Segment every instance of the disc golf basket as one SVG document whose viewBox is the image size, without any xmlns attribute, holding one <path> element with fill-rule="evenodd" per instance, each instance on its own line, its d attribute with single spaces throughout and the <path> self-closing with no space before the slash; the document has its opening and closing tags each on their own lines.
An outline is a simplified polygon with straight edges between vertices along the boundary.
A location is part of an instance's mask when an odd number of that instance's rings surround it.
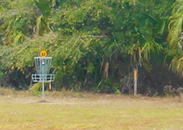
<svg viewBox="0 0 183 130">
<path fill-rule="evenodd" d="M 55 74 L 48 74 L 50 73 L 50 69 L 51 65 L 52 57 L 43 57 L 41 54 L 43 53 L 40 53 L 41 57 L 34 57 L 36 70 L 37 73 L 36 74 L 32 74 L 32 78 L 33 82 L 42 82 L 42 97 L 43 101 L 45 99 L 44 88 L 45 85 L 43 84 L 46 82 L 53 82 L 55 78 Z"/>
</svg>

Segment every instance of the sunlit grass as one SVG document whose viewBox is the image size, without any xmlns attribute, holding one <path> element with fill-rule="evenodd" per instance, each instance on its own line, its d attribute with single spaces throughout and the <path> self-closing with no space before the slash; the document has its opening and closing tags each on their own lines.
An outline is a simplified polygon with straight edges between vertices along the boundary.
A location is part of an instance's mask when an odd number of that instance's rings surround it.
<svg viewBox="0 0 183 130">
<path fill-rule="evenodd" d="M 67 130 L 179 130 L 183 129 L 183 101 L 179 98 L 156 98 L 138 97 L 118 95 L 96 94 L 81 93 L 67 92 L 46 92 L 46 99 L 48 102 L 43 103 L 39 102 L 41 99 L 41 95 L 33 96 L 28 92 L 13 92 L 9 95 L 4 94 L 0 96 L 0 130 Z"/>
</svg>

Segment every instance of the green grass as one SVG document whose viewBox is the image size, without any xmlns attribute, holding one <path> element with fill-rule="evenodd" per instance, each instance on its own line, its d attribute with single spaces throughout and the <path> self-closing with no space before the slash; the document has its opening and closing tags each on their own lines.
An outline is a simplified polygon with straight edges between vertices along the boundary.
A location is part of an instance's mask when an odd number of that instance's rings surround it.
<svg viewBox="0 0 183 130">
<path fill-rule="evenodd" d="M 138 97 L 118 95 L 96 94 L 82 93 L 66 92 L 46 92 L 46 100 L 49 102 L 39 102 L 41 99 L 41 95 L 34 96 L 27 92 L 9 92 L 6 90 L 0 97 L 0 130 L 183 130 L 183 104 L 182 99 L 178 98 L 158 98 Z"/>
</svg>

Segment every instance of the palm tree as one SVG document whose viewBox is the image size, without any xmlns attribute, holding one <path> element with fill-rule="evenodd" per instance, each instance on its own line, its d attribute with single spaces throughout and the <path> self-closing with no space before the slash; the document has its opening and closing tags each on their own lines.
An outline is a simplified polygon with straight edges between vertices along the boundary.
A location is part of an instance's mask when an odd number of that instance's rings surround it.
<svg viewBox="0 0 183 130">
<path fill-rule="evenodd" d="M 170 47 L 168 55 L 172 58 L 170 66 L 173 71 L 179 73 L 177 74 L 183 75 L 183 53 L 182 49 L 183 41 L 182 42 L 183 36 L 182 30 L 183 24 L 183 1 L 179 0 L 178 0 L 173 4 L 172 9 L 172 14 L 169 20 L 169 32 L 168 39 Z"/>
</svg>

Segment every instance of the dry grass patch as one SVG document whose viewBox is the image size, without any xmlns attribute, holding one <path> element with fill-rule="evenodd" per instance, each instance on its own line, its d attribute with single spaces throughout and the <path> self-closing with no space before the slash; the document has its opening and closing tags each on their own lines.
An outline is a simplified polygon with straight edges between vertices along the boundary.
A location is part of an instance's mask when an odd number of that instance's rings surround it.
<svg viewBox="0 0 183 130">
<path fill-rule="evenodd" d="M 86 93 L 64 92 L 46 92 L 46 98 L 47 102 L 39 102 L 41 99 L 41 95 L 35 96 L 25 92 L 15 92 L 17 93 L 7 96 L 0 96 L 0 130 L 11 130 L 9 129 L 17 130 L 36 130 L 34 129 L 43 130 L 179 130 L 183 129 L 183 104 L 182 99 L 176 98 L 158 98 L 138 97 L 118 95 L 96 94 Z"/>
</svg>

